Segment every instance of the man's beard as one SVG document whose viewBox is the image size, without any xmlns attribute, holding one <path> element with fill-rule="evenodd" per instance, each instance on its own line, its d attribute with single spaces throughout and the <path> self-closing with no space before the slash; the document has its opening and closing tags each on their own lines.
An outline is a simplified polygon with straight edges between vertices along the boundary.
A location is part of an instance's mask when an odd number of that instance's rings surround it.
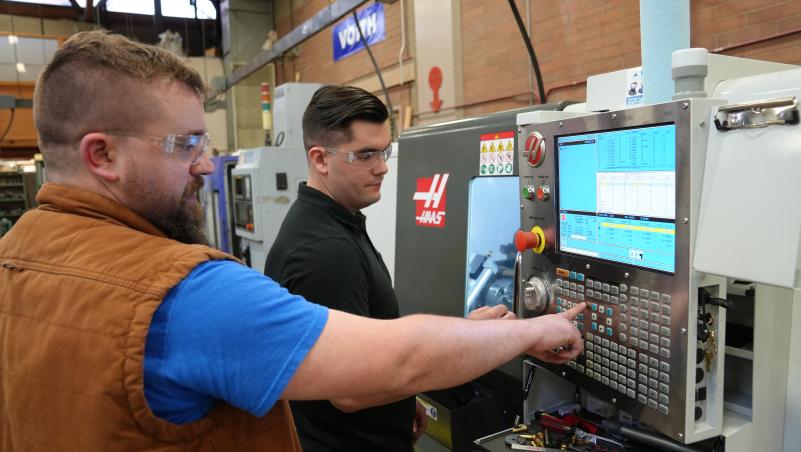
<svg viewBox="0 0 801 452">
<path fill-rule="evenodd" d="M 208 245 L 208 239 L 206 234 L 204 212 L 198 200 L 198 194 L 204 185 L 204 179 L 201 175 L 194 176 L 192 183 L 188 184 L 179 200 L 173 202 L 165 192 L 154 187 L 142 178 L 141 173 L 134 176 L 137 180 L 136 189 L 140 191 L 129 199 L 139 200 L 136 206 L 129 206 L 155 226 L 169 238 L 183 243 Z M 142 193 L 150 193 L 147 200 L 142 197 Z"/>
</svg>

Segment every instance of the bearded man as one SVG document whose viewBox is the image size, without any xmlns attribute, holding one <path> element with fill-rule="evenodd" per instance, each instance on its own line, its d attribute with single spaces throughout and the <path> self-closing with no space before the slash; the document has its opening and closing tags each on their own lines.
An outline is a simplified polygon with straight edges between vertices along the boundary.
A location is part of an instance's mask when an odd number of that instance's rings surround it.
<svg viewBox="0 0 801 452">
<path fill-rule="evenodd" d="M 78 33 L 65 42 L 38 78 L 34 98 L 34 117 L 49 178 L 38 194 L 39 208 L 26 213 L 0 241 L 0 452 L 65 450 L 96 451 L 272 450 L 293 452 L 301 449 L 287 400 L 377 399 L 399 400 L 421 391 L 452 386 L 473 379 L 524 352 L 556 362 L 565 362 L 581 352 L 581 337 L 569 321 L 579 312 L 526 320 L 469 320 L 417 315 L 395 320 L 368 319 L 310 303 L 226 254 L 203 245 L 203 219 L 197 195 L 203 176 L 214 169 L 206 153 L 209 141 L 203 112 L 203 83 L 198 74 L 170 52 L 101 31 Z"/>
</svg>

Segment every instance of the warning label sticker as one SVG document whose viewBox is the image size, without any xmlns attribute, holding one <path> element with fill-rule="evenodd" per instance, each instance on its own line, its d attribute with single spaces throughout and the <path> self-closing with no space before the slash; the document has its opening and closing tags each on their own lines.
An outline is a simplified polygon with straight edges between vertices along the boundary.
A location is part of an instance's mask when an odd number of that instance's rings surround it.
<svg viewBox="0 0 801 452">
<path fill-rule="evenodd" d="M 504 176 L 513 174 L 514 156 L 514 131 L 506 131 L 496 133 L 482 134 L 480 137 L 480 151 L 479 176 Z"/>
</svg>

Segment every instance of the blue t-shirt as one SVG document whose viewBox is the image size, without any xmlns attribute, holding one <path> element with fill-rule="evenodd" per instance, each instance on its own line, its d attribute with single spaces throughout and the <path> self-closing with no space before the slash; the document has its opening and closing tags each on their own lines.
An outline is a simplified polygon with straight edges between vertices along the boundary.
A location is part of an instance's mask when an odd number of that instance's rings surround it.
<svg viewBox="0 0 801 452">
<path fill-rule="evenodd" d="M 303 360 L 320 335 L 328 317 L 328 308 L 308 302 L 304 298 L 291 294 L 271 279 L 243 265 L 230 261 L 209 261 L 198 266 L 181 282 L 170 291 L 154 314 L 147 338 L 144 362 L 144 385 L 146 400 L 156 416 L 180 425 L 201 418 L 221 400 L 256 416 L 263 416 L 271 409 Z"/>
</svg>

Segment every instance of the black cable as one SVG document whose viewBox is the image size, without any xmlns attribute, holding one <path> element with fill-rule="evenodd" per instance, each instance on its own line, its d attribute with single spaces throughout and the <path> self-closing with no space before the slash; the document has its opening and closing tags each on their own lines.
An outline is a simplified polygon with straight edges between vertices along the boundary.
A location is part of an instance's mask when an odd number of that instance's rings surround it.
<svg viewBox="0 0 801 452">
<path fill-rule="evenodd" d="M 391 131 L 391 136 L 394 141 L 395 138 L 396 127 L 393 113 L 393 109 L 388 91 L 385 85 L 380 68 L 377 63 L 374 57 L 370 47 L 359 24 L 359 20 L 355 9 L 352 14 L 362 42 L 368 53 L 373 65 L 386 99 L 387 106 L 389 111 L 389 115 Z"/>
<path fill-rule="evenodd" d="M 5 129 L 0 136 L 0 143 L 2 143 L 9 132 L 14 120 L 15 114 L 15 110 L 16 109 L 12 108 L 10 118 L 7 125 Z"/>
<path fill-rule="evenodd" d="M 509 0 L 510 7 L 512 11 L 523 39 L 527 48 L 535 73 L 536 77 L 540 103 L 546 103 L 546 96 L 542 80 L 542 76 L 530 38 L 526 30 L 514 0 Z"/>
</svg>

